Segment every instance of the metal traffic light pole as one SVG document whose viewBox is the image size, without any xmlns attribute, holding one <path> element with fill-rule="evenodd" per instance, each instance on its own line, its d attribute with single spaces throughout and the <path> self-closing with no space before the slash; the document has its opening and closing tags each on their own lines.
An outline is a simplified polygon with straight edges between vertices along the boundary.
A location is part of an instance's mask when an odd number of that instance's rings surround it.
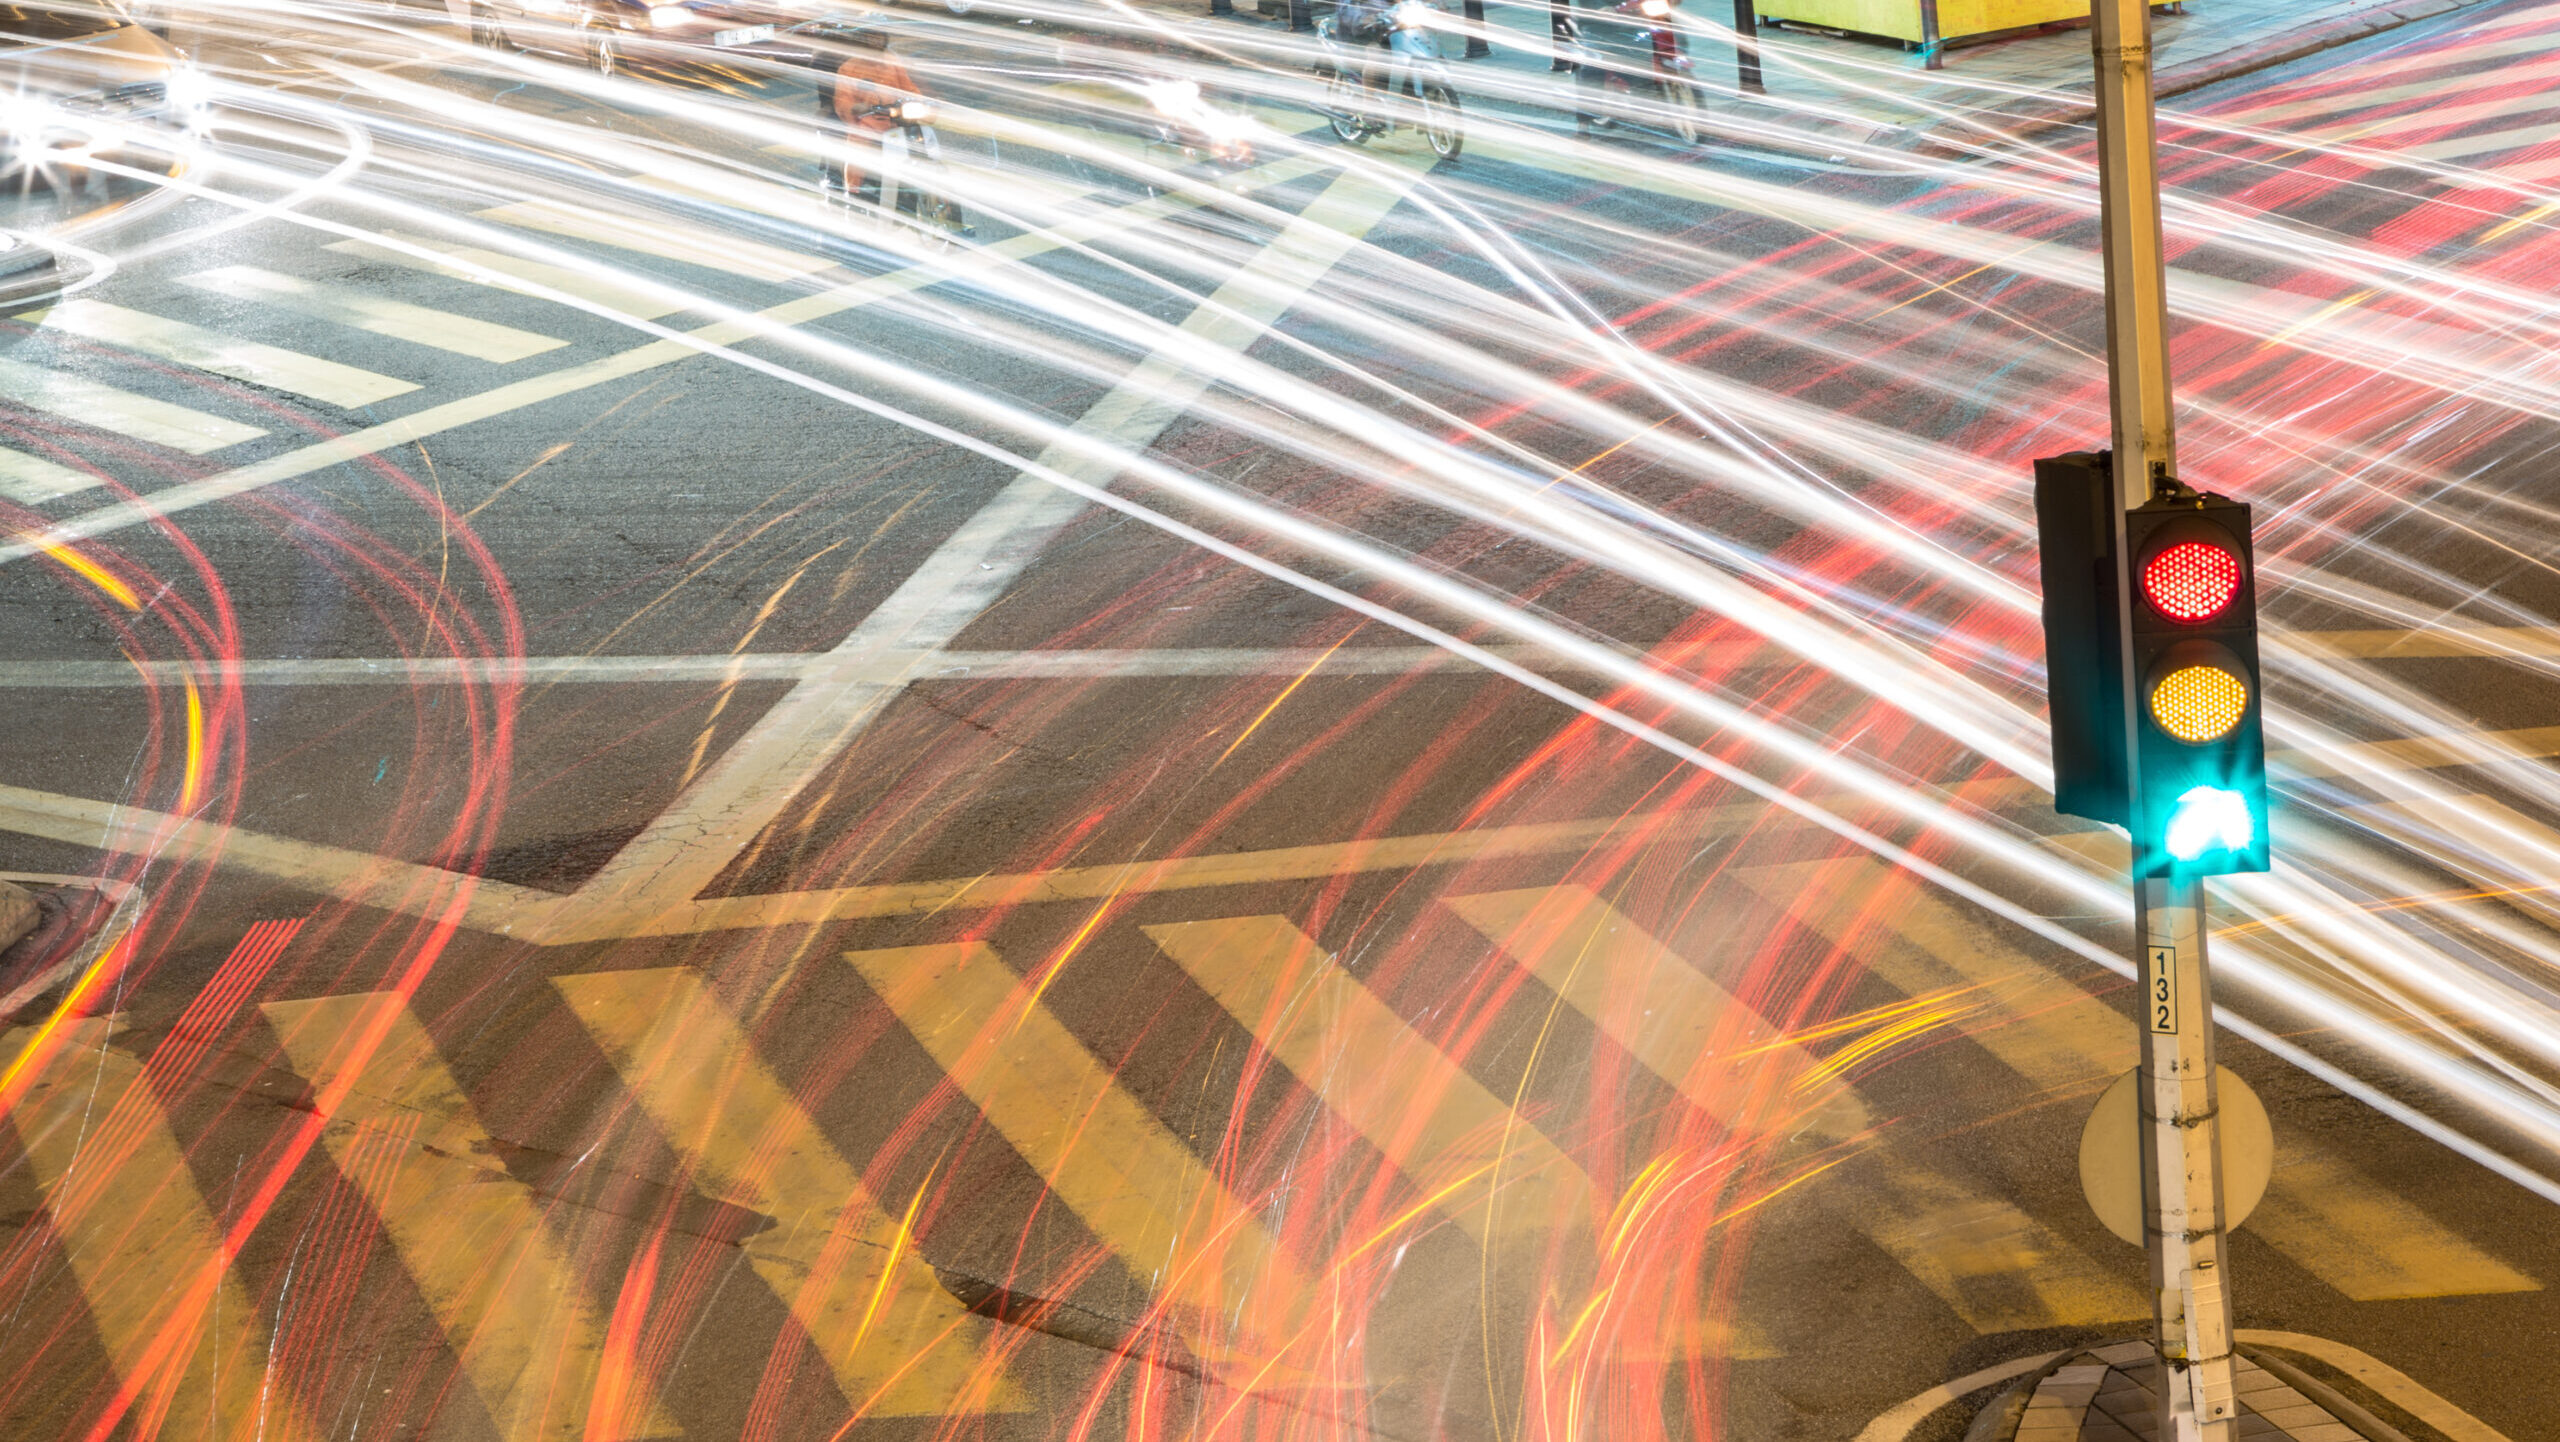
<svg viewBox="0 0 2560 1442">
<path fill-rule="evenodd" d="M 2091 0 L 2112 427 L 2118 654 L 2123 660 L 2124 729 L 2137 924 L 2135 955 L 2142 981 L 2140 1103 L 2145 1230 L 2155 1309 L 2162 1442 L 2235 1442 L 2238 1434 L 2214 1040 L 2201 878 L 2154 876 L 2163 802 L 2144 793 L 2138 740 L 2144 689 L 2135 671 L 2130 617 L 2136 594 L 2124 514 L 2165 490 L 2176 472 L 2148 0 Z"/>
</svg>

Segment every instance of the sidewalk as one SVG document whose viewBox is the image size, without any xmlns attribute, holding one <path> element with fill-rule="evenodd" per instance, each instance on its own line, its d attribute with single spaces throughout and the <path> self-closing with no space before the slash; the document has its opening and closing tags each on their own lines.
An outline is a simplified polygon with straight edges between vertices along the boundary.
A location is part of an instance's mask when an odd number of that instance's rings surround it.
<svg viewBox="0 0 2560 1442">
<path fill-rule="evenodd" d="M 1938 70 L 1894 41 L 1821 34 L 1764 24 L 1759 32 L 1767 94 L 1749 97 L 1736 90 L 1730 11 L 1720 0 L 1685 0 L 1684 13 L 1693 30 L 1690 51 L 1708 115 L 1747 132 L 1782 124 L 1816 142 L 1911 143 L 1965 110 L 1995 110 L 2027 123 L 2074 122 L 2088 117 L 2093 63 L 2086 27 L 2061 27 L 1951 45 L 1940 51 Z M 2186 0 L 2186 14 L 2154 13 L 2158 94 L 2167 97 L 2481 3 L 2487 0 Z M 1571 119 L 1572 76 L 1551 73 L 1546 4 L 1487 0 L 1493 56 L 1464 63 L 1460 81 L 1475 77 L 1470 98 Z M 1265 19 L 1242 3 L 1235 18 L 1206 22 L 1207 0 L 1133 0 L 1151 14 L 1281 36 L 1286 12 Z M 1464 46 L 1454 34 L 1443 45 L 1454 58 Z M 1459 0 L 1440 0 L 1454 22 Z"/>
<path fill-rule="evenodd" d="M 2153 1442 L 2157 1435 L 2155 1387 L 2159 1367 L 2149 1344 L 2135 1340 L 2069 1354 L 1980 1413 L 1966 1435 L 1966 1442 Z M 2244 1351 L 2236 1366 L 2242 1442 L 2413 1442 L 2409 1435 L 2378 1418 L 2364 1406 L 2279 1359 L 2260 1352 Z"/>
</svg>

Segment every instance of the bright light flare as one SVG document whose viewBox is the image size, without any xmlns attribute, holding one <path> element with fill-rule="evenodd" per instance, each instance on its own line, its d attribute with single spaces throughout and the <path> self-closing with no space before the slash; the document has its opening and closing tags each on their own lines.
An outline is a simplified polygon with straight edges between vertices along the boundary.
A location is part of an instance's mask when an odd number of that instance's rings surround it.
<svg viewBox="0 0 2560 1442">
<path fill-rule="evenodd" d="M 2164 835 L 2164 845 L 2171 856 L 2180 862 L 2192 862 L 2214 851 L 2240 852 L 2249 849 L 2255 842 L 2255 820 L 2245 798 L 2236 791 L 2199 785 L 2181 795 L 2173 807 Z"/>
</svg>

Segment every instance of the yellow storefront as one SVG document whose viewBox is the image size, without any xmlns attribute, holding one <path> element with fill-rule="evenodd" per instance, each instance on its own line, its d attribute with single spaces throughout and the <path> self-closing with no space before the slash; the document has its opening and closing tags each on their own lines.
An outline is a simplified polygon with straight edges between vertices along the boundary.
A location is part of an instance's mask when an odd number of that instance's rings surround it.
<svg viewBox="0 0 2560 1442">
<path fill-rule="evenodd" d="M 1764 19 L 1792 21 L 1901 40 L 1914 45 L 2064 21 L 2086 20 L 2090 12 L 2089 0 L 1786 0 L 1784 0 L 1759 0 L 1755 11 Z"/>
</svg>

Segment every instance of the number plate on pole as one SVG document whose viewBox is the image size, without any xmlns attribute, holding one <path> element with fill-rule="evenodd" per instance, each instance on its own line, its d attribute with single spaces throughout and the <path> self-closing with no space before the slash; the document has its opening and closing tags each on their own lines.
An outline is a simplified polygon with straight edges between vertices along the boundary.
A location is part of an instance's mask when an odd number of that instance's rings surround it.
<svg viewBox="0 0 2560 1442">
<path fill-rule="evenodd" d="M 2151 947 L 2147 949 L 2146 1002 L 2147 1025 L 2153 1033 L 2172 1034 L 2177 1033 L 2176 980 L 2177 951 L 2172 947 Z"/>
</svg>

